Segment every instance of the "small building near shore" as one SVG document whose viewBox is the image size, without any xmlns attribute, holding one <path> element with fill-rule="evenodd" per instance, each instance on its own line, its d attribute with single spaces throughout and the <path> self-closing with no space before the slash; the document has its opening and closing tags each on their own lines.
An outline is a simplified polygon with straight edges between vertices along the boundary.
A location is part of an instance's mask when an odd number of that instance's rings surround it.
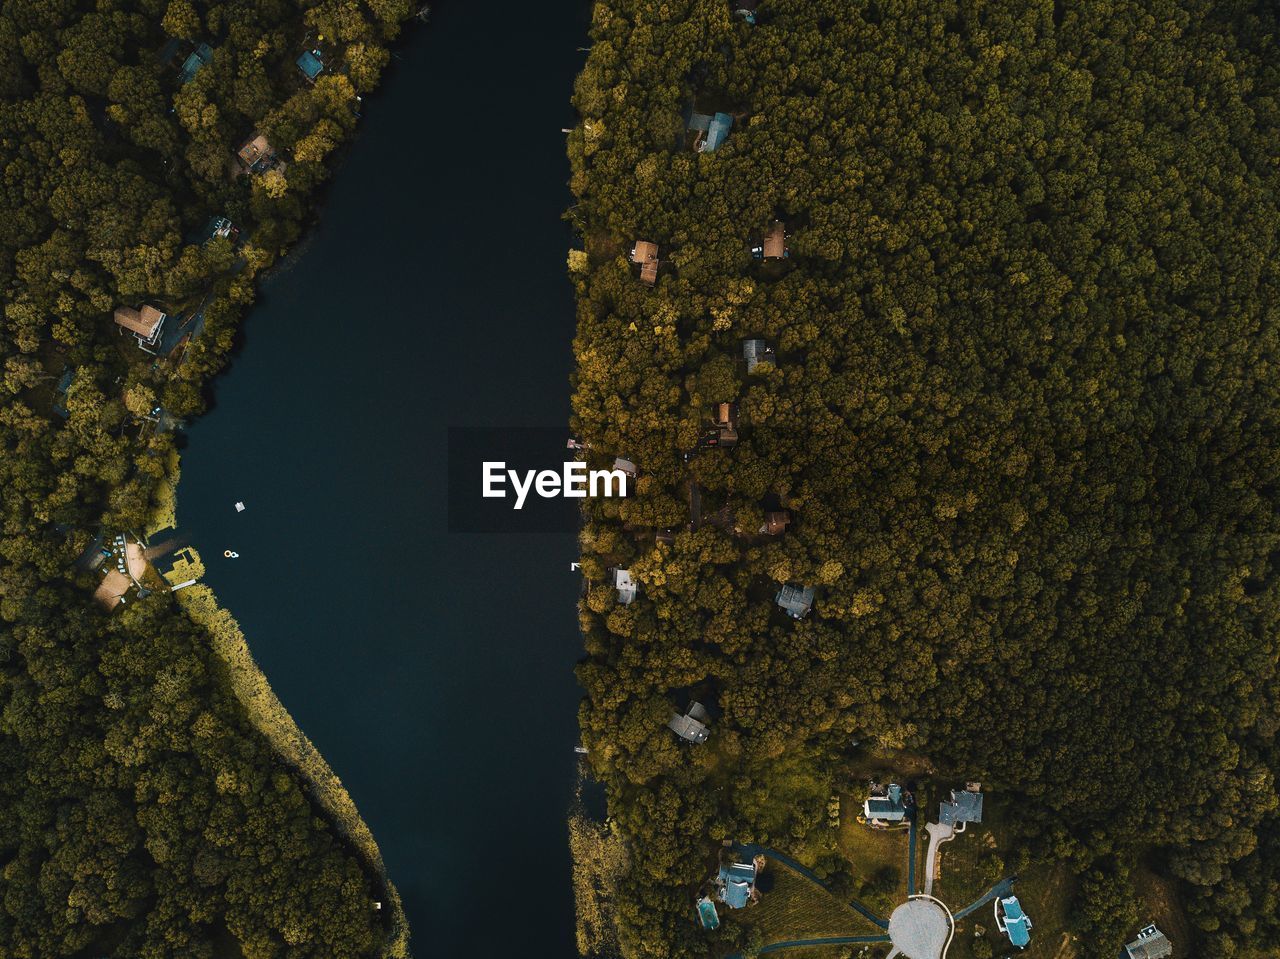
<svg viewBox="0 0 1280 959">
<path fill-rule="evenodd" d="M 318 48 L 305 51 L 297 57 L 295 62 L 297 67 L 307 80 L 313 82 L 325 70 L 321 52 Z"/>
<path fill-rule="evenodd" d="M 252 136 L 241 145 L 237 152 L 237 157 L 248 173 L 257 173 L 267 169 L 274 161 L 276 156 L 275 152 L 266 136 L 259 132 L 255 132 Z"/>
<path fill-rule="evenodd" d="M 152 306 L 144 304 L 140 309 L 129 307 L 118 307 L 114 312 L 114 320 L 122 329 L 133 334 L 143 351 L 152 352 L 159 340 L 164 323 L 167 317 L 165 313 Z"/>
<path fill-rule="evenodd" d="M 653 285 L 656 281 L 659 262 L 659 247 L 654 242 L 637 239 L 630 254 L 630 262 L 640 266 L 640 279 L 647 285 Z"/>
<path fill-rule="evenodd" d="M 811 611 L 815 595 L 815 589 L 811 587 L 798 587 L 787 583 L 779 591 L 775 599 L 777 605 L 783 609 L 789 616 L 795 619 L 803 619 Z"/>
<path fill-rule="evenodd" d="M 631 479 L 635 479 L 638 474 L 638 466 L 633 462 L 621 457 L 616 457 L 613 466 L 613 470 L 618 470 L 622 472 Z"/>
<path fill-rule="evenodd" d="M 1172 955 L 1172 945 L 1166 937 L 1155 925 L 1151 924 L 1140 931 L 1136 939 L 1125 946 L 1125 953 L 1126 959 L 1164 959 Z"/>
<path fill-rule="evenodd" d="M 616 589 L 618 602 L 623 605 L 628 605 L 635 600 L 638 590 L 637 585 L 630 575 L 629 569 L 616 568 L 612 570 L 614 588 Z"/>
</svg>

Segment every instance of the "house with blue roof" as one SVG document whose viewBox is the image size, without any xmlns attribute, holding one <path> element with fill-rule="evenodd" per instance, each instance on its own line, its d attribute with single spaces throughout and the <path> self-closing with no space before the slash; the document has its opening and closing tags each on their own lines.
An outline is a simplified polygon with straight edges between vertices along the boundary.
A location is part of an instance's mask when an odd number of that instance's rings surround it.
<svg viewBox="0 0 1280 959">
<path fill-rule="evenodd" d="M 687 129 L 694 134 L 693 146 L 696 152 L 713 152 L 726 140 L 733 123 L 733 116 L 723 112 L 716 112 L 713 116 L 690 110 L 687 115 Z"/>
<path fill-rule="evenodd" d="M 1005 898 L 997 899 L 995 907 L 995 921 L 998 929 L 1007 935 L 1012 945 L 1020 949 L 1024 948 L 1030 943 L 1031 919 L 1023 913 L 1020 903 L 1015 895 Z"/>
<path fill-rule="evenodd" d="M 756 899 L 755 883 L 758 870 L 756 861 L 744 862 L 733 861 L 721 865 L 716 881 L 716 897 L 730 908 L 736 909 L 743 908 Z"/>
<path fill-rule="evenodd" d="M 907 803 L 903 788 L 897 784 L 890 784 L 887 789 L 873 788 L 872 793 L 864 802 L 864 817 L 870 823 L 899 822 L 906 817 Z"/>
<path fill-rule="evenodd" d="M 191 81 L 202 67 L 211 61 L 213 51 L 207 43 L 202 42 L 197 44 L 195 48 L 185 61 L 180 71 L 179 82 L 184 85 Z"/>
<path fill-rule="evenodd" d="M 325 70 L 320 49 L 313 49 L 302 52 L 295 61 L 297 66 L 309 82 L 313 81 Z"/>
</svg>

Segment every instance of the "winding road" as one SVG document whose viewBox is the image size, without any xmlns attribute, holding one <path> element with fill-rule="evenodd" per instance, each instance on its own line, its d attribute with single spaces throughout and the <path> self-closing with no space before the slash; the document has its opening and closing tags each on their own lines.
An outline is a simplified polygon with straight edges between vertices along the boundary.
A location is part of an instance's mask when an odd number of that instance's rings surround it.
<svg viewBox="0 0 1280 959">
<path fill-rule="evenodd" d="M 835 895 L 825 882 L 809 869 L 791 858 L 770 848 L 756 844 L 734 844 L 734 851 L 749 856 L 762 855 L 780 862 L 817 885 L 829 893 Z M 875 925 L 887 930 L 888 921 L 879 917 L 859 901 L 855 899 L 847 902 L 857 912 Z"/>
</svg>

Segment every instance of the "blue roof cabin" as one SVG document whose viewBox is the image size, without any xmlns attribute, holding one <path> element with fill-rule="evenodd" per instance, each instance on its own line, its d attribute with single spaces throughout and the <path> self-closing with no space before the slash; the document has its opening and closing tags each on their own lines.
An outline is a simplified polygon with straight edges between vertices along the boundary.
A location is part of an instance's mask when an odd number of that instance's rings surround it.
<svg viewBox="0 0 1280 959">
<path fill-rule="evenodd" d="M 756 12 L 758 5 L 758 0 L 732 0 L 735 15 L 742 17 L 745 22 L 755 25 L 756 21 Z"/>
<path fill-rule="evenodd" d="M 870 796 L 864 803 L 864 816 L 868 821 L 895 822 L 901 821 L 905 818 L 906 808 L 902 787 L 897 784 L 891 784 L 883 792 Z"/>
<path fill-rule="evenodd" d="M 324 71 L 324 64 L 318 49 L 304 51 L 295 61 L 299 69 L 309 81 L 313 81 Z"/>
<path fill-rule="evenodd" d="M 982 820 L 983 796 L 979 790 L 978 784 L 971 784 L 964 790 L 952 790 L 950 799 L 940 803 L 939 822 L 944 825 L 959 825 L 962 832 L 964 824 L 971 822 L 980 823 Z"/>
<path fill-rule="evenodd" d="M 776 596 L 776 604 L 786 611 L 789 616 L 795 619 L 802 619 L 811 611 L 815 594 L 814 587 L 798 587 L 788 584 L 783 586 Z"/>
<path fill-rule="evenodd" d="M 181 84 L 185 84 L 191 81 L 202 67 L 211 61 L 212 55 L 212 48 L 207 44 L 202 42 L 197 44 L 194 50 L 186 59 L 181 69 L 179 79 Z"/>
<path fill-rule="evenodd" d="M 697 904 L 699 919 L 701 924 L 704 929 L 713 930 L 717 929 L 720 923 L 716 909 L 714 904 L 709 897 L 704 896 L 699 900 Z"/>
<path fill-rule="evenodd" d="M 998 899 L 995 908 L 995 921 L 998 928 L 1007 935 L 1012 945 L 1020 949 L 1026 947 L 1030 941 L 1031 920 L 1023 912 L 1016 896 L 1011 896 L 1007 898 Z"/>
<path fill-rule="evenodd" d="M 704 114 L 690 110 L 687 120 L 687 129 L 694 133 L 694 149 L 698 152 L 713 152 L 726 140 L 733 123 L 733 116 L 719 111 L 713 115 Z"/>
<path fill-rule="evenodd" d="M 716 883 L 718 899 L 732 909 L 744 908 L 753 898 L 757 870 L 753 862 L 735 862 L 721 866 Z"/>
</svg>

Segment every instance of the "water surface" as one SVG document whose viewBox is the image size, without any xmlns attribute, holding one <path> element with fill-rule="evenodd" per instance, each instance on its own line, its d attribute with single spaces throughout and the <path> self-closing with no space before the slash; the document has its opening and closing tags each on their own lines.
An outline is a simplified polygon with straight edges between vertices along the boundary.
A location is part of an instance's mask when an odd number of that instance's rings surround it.
<svg viewBox="0 0 1280 959">
<path fill-rule="evenodd" d="M 243 347 L 216 386 L 216 408 L 190 429 L 179 493 L 179 522 L 203 554 L 219 601 L 237 617 L 275 691 L 348 788 L 375 836 L 405 903 L 417 956 L 571 956 L 573 921 L 565 816 L 573 788 L 578 690 L 571 668 L 579 655 L 573 535 L 452 535 L 447 531 L 445 434 L 448 426 L 559 426 L 567 421 L 574 306 L 563 266 L 571 238 L 560 217 L 569 201 L 562 129 L 574 122 L 569 99 L 586 27 L 585 3 L 565 2 L 500 11 L 490 4 L 439 4 L 428 28 L 413 27 L 380 92 L 367 100 L 362 129 L 327 195 L 320 223 L 286 268 L 270 279 L 246 322 Z"/>
</svg>

